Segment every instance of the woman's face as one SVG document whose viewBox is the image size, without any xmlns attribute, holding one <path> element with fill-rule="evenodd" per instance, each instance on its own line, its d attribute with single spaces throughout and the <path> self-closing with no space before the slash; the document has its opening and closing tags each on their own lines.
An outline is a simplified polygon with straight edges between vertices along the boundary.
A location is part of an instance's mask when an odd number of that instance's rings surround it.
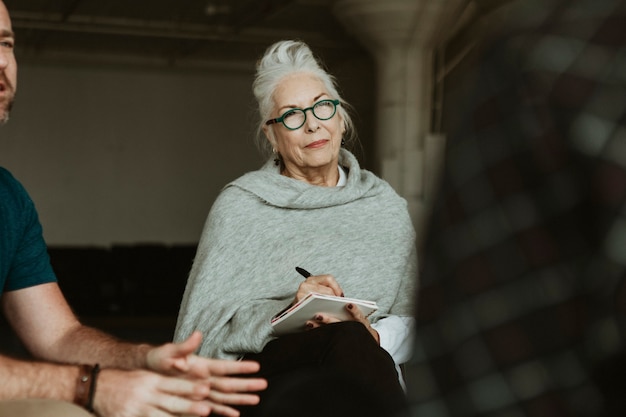
<svg viewBox="0 0 626 417">
<path fill-rule="evenodd" d="M 338 111 L 329 120 L 320 120 L 314 116 L 312 110 L 307 110 L 305 123 L 299 129 L 289 130 L 281 123 L 276 123 L 264 127 L 265 133 L 273 148 L 282 156 L 285 167 L 286 175 L 291 176 L 308 178 L 316 175 L 337 171 L 338 156 L 345 127 L 343 119 Z M 291 109 L 297 108 L 304 109 L 312 106 L 321 100 L 330 99 L 336 99 L 336 97 L 331 97 L 320 80 L 311 74 L 303 73 L 288 76 L 280 83 L 274 94 L 274 100 L 275 106 L 271 118 L 278 118 Z M 271 134 L 268 129 L 273 129 L 273 138 Z"/>
</svg>

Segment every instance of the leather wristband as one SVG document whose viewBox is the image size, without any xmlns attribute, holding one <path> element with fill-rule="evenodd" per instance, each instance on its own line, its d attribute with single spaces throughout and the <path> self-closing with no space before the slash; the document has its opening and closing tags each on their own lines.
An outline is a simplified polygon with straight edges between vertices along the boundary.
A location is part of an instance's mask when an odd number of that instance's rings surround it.
<svg viewBox="0 0 626 417">
<path fill-rule="evenodd" d="M 99 370 L 99 365 L 97 364 L 94 366 L 84 364 L 79 366 L 79 374 L 76 383 L 76 387 L 74 399 L 75 404 L 84 408 L 93 413 L 93 401 L 95 393 L 96 381 Z"/>
</svg>

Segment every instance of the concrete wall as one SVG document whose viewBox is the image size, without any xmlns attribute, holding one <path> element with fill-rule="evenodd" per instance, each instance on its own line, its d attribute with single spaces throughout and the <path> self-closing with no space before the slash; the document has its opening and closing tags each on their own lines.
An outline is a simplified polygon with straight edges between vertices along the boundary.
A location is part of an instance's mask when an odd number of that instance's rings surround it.
<svg viewBox="0 0 626 417">
<path fill-rule="evenodd" d="M 251 92 L 253 64 L 217 69 L 176 69 L 112 65 L 78 64 L 45 64 L 30 62 L 20 65 L 17 100 L 9 124 L 0 128 L 0 165 L 9 169 L 28 189 L 38 208 L 48 244 L 52 246 L 84 246 L 155 242 L 169 244 L 196 243 L 212 202 L 223 185 L 245 172 L 257 168 L 262 162 L 253 142 L 254 120 L 256 108 Z M 374 105 L 373 65 L 366 59 L 340 62 L 329 67 L 338 77 L 345 97 L 358 111 L 357 124 L 365 150 L 359 155 L 367 161 L 367 144 L 371 141 Z"/>
</svg>

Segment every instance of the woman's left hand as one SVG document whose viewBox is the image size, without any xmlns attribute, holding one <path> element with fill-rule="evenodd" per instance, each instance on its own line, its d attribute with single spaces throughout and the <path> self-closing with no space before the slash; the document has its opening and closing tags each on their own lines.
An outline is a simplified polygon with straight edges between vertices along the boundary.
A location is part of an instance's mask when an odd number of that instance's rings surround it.
<svg viewBox="0 0 626 417">
<path fill-rule="evenodd" d="M 350 303 L 346 305 L 346 310 L 350 313 L 352 320 L 362 323 L 371 334 L 378 344 L 380 344 L 380 337 L 377 331 L 372 327 L 370 322 L 356 305 Z M 322 313 L 315 314 L 314 320 L 308 320 L 306 323 L 306 329 L 313 329 L 326 324 L 336 323 L 343 321 L 333 316 Z"/>
</svg>

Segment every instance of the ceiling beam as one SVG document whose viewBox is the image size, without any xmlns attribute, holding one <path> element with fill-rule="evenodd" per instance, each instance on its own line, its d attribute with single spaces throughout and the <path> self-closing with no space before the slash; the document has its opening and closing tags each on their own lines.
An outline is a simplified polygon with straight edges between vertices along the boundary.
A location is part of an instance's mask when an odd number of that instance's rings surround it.
<svg viewBox="0 0 626 417">
<path fill-rule="evenodd" d="M 236 29 L 231 26 L 199 24 L 164 21 L 74 15 L 64 20 L 64 16 L 60 14 L 51 14 L 24 12 L 17 11 L 12 14 L 12 21 L 14 29 L 27 29 L 45 31 L 67 32 L 127 36 L 150 38 L 193 40 L 220 41 L 255 43 L 261 43 L 280 38 L 290 37 L 305 37 L 317 45 L 332 48 L 342 48 L 348 46 L 346 43 L 328 39 L 318 32 L 304 32 L 300 30 L 271 29 L 251 26 L 244 29 Z"/>
</svg>

